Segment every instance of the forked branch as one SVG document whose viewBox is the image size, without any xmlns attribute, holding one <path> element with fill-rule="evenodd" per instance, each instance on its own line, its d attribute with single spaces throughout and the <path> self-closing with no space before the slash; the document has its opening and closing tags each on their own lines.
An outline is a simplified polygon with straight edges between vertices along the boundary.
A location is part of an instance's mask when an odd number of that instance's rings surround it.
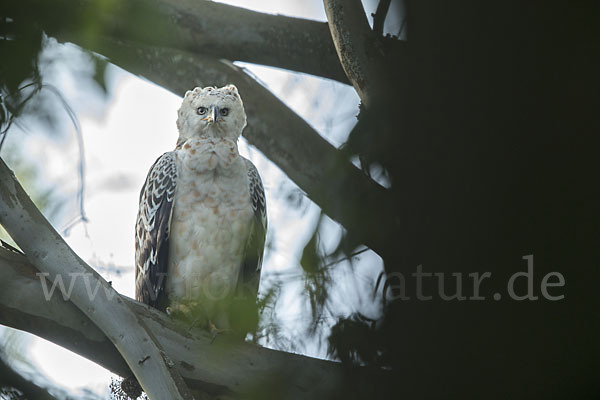
<svg viewBox="0 0 600 400">
<path fill-rule="evenodd" d="M 27 255 L 28 259 L 41 272 L 46 273 L 50 280 L 61 279 L 77 276 L 86 276 L 91 287 L 103 289 L 98 291 L 99 298 L 94 299 L 83 283 L 74 286 L 70 296 L 71 302 L 89 318 L 112 342 L 151 399 L 189 399 L 193 398 L 178 372 L 146 326 L 104 279 L 76 255 L 35 206 L 4 161 L 0 159 L 0 223 Z"/>
<path fill-rule="evenodd" d="M 383 378 L 382 374 L 372 375 L 372 371 L 358 370 L 351 383 L 343 380 L 344 371 L 340 363 L 322 360 L 265 348 L 249 343 L 240 342 L 226 335 L 220 336 L 212 343 L 210 334 L 199 328 L 183 330 L 164 314 L 126 297 L 117 295 L 120 300 L 130 308 L 138 320 L 142 322 L 173 362 L 173 368 L 178 371 L 197 398 L 218 398 L 222 400 L 243 397 L 255 392 L 257 398 L 306 399 L 332 398 L 346 388 L 352 390 L 360 385 L 378 384 L 376 380 L 367 382 L 367 380 Z M 38 270 L 29 263 L 25 256 L 0 247 L 0 324 L 27 331 L 64 347 L 96 363 L 121 376 L 127 376 L 131 373 L 123 357 L 101 329 L 70 301 L 65 301 L 58 289 L 50 296 L 44 292 Z M 78 276 L 80 285 L 86 276 Z"/>
</svg>

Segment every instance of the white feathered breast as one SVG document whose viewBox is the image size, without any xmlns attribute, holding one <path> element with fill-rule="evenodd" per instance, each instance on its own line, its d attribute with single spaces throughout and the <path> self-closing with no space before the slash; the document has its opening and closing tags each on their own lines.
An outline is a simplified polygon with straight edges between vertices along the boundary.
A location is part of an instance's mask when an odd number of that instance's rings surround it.
<svg viewBox="0 0 600 400">
<path fill-rule="evenodd" d="M 204 137 L 189 140 L 174 152 L 178 175 L 170 231 L 169 256 L 169 278 L 166 283 L 166 291 L 171 303 L 185 303 L 187 299 L 214 301 L 232 294 L 237 284 L 245 248 L 251 228 L 254 216 L 248 182 L 248 169 L 244 159 L 239 155 L 236 143 L 229 139 Z"/>
</svg>

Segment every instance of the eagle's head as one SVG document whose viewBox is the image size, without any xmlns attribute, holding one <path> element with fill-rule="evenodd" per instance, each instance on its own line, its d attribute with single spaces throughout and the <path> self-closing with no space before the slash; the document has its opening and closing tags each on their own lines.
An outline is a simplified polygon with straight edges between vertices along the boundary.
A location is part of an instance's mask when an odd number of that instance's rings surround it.
<svg viewBox="0 0 600 400">
<path fill-rule="evenodd" d="M 191 138 L 208 137 L 219 137 L 226 138 L 236 141 L 246 125 L 246 116 L 241 98 L 236 87 L 231 84 L 221 88 L 211 87 L 201 88 L 197 87 L 185 94 L 182 104 L 178 112 L 177 125 L 179 132 L 179 143 Z"/>
</svg>

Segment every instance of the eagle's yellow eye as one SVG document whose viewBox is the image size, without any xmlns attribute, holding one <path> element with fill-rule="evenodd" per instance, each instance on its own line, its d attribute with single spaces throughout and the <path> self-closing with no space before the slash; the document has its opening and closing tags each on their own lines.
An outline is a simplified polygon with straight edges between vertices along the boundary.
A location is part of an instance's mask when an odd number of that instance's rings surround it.
<svg viewBox="0 0 600 400">
<path fill-rule="evenodd" d="M 202 106 L 201 106 L 197 109 L 197 113 L 200 115 L 202 115 L 206 114 L 207 110 L 207 108 Z"/>
</svg>

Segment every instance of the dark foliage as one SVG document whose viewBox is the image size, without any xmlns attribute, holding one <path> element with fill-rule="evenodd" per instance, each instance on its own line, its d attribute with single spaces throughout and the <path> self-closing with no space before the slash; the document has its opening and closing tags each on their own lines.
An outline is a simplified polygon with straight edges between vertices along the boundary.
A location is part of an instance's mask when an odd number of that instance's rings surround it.
<svg viewBox="0 0 600 400">
<path fill-rule="evenodd" d="M 523 397 L 590 398 L 599 395 L 600 388 L 592 372 L 599 369 L 600 349 L 597 339 L 600 321 L 594 311 L 600 304 L 591 283 L 599 280 L 595 250 L 599 233 L 598 190 L 596 185 L 599 121 L 595 114 L 599 106 L 598 63 L 598 26 L 591 15 L 598 15 L 598 7 L 588 2 L 568 5 L 556 2 L 482 2 L 408 1 L 408 40 L 401 52 L 387 54 L 385 62 L 390 74 L 388 89 L 371 108 L 363 110 L 344 150 L 360 156 L 363 167 L 376 163 L 384 167 L 392 183 L 389 216 L 399 221 L 399 228 L 387 229 L 388 246 L 397 248 L 396 254 L 385 256 L 386 275 L 404 274 L 412 300 L 392 300 L 375 328 L 354 316 L 338 321 L 330 340 L 331 351 L 347 363 L 377 364 L 376 349 L 381 348 L 397 379 L 387 390 L 397 397 L 440 397 L 441 393 L 454 393 L 454 397 L 514 398 L 517 392 Z M 566 276 L 563 301 L 518 301 L 507 298 L 506 285 L 511 275 L 526 268 L 522 256 L 534 253 L 537 296 L 541 277 L 554 270 Z M 489 271 L 494 278 L 484 284 L 486 301 L 443 301 L 438 295 L 438 281 L 434 277 L 424 281 L 423 292 L 434 297 L 426 302 L 415 299 L 413 274 L 419 264 L 427 272 L 462 273 L 466 297 L 473 294 L 468 273 Z M 491 299 L 496 292 L 503 296 L 501 302 Z"/>
<path fill-rule="evenodd" d="M 28 101 L 40 90 L 42 85 L 37 60 L 42 47 L 42 31 L 11 16 L 0 5 L 0 59 L 4 60 L 0 65 L 0 148 L 6 137 L 6 133 L 12 124 L 15 117 L 21 114 Z"/>
<path fill-rule="evenodd" d="M 134 400 L 138 399 L 143 400 L 147 400 L 147 396 L 142 390 L 137 380 L 133 376 L 128 378 L 113 380 L 110 385 L 111 399 L 118 400 Z"/>
</svg>

